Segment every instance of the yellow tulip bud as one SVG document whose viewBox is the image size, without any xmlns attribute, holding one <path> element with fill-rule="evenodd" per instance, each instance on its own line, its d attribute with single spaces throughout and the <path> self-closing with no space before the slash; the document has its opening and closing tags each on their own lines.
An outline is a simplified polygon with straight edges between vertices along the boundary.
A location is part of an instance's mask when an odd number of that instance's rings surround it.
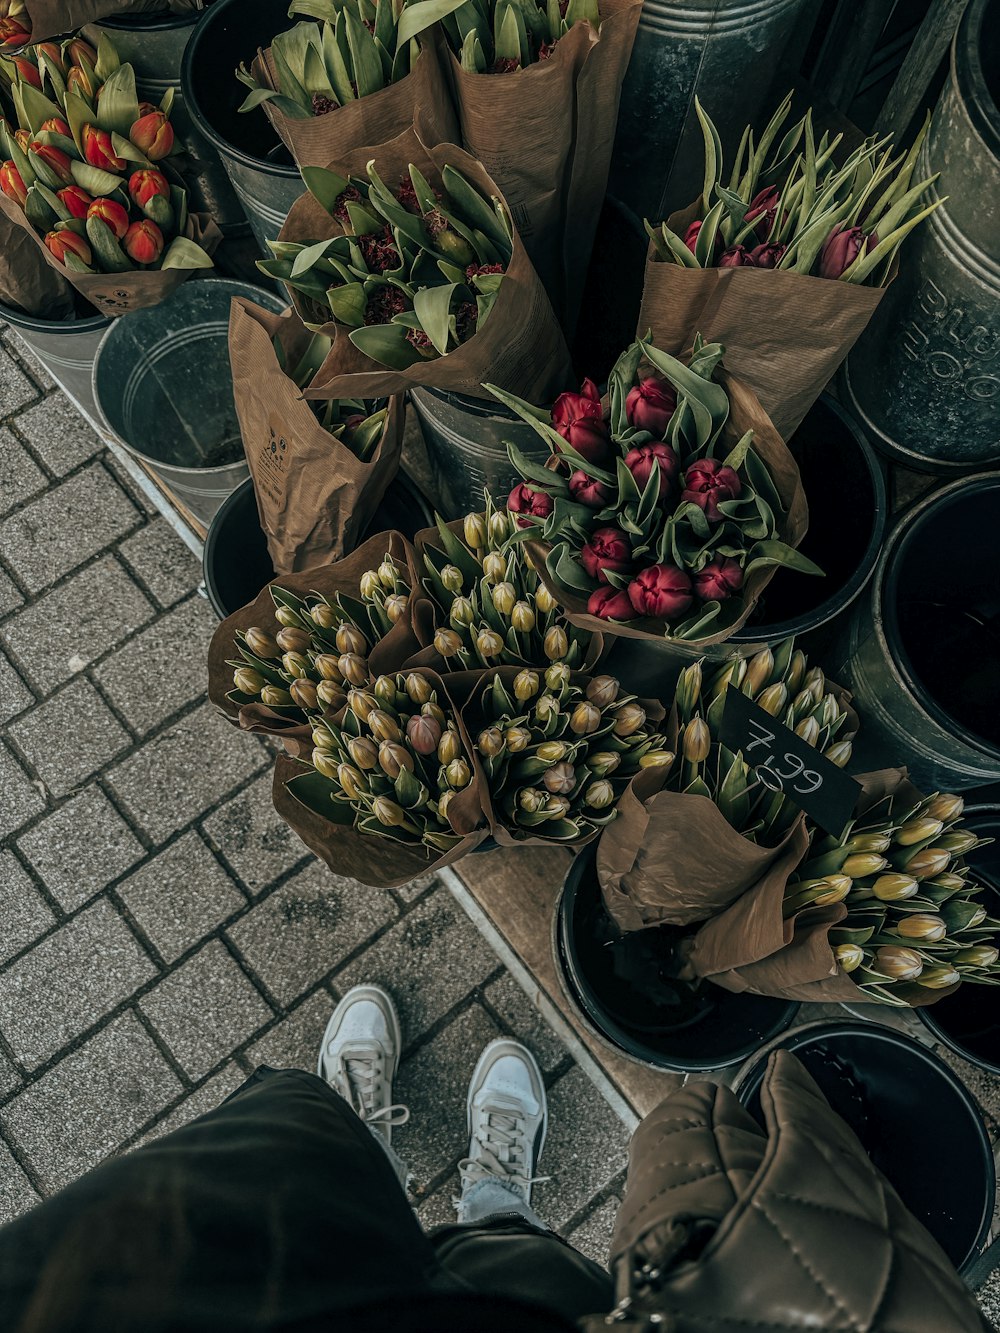
<svg viewBox="0 0 1000 1333">
<path fill-rule="evenodd" d="M 889 945 L 879 947 L 875 952 L 873 969 L 881 975 L 894 980 L 909 982 L 918 979 L 923 969 L 923 963 L 918 953 L 908 947 Z"/>
<path fill-rule="evenodd" d="M 613 728 L 614 734 L 620 738 L 628 737 L 641 729 L 646 722 L 646 714 L 644 709 L 636 703 L 627 703 L 619 708 Z"/>
<path fill-rule="evenodd" d="M 438 629 L 434 635 L 433 646 L 440 656 L 447 659 L 453 656 L 462 649 L 462 639 L 454 630 L 446 629 Z"/>
<path fill-rule="evenodd" d="M 342 654 L 338 660 L 338 667 L 344 680 L 353 686 L 360 686 L 367 681 L 369 673 L 367 659 L 357 654 Z"/>
<path fill-rule="evenodd" d="M 925 815 L 931 818 L 939 820 L 944 824 L 949 824 L 960 817 L 964 808 L 964 801 L 962 797 L 946 793 L 938 793 L 933 796 L 924 808 Z"/>
<path fill-rule="evenodd" d="M 313 667 L 323 679 L 333 681 L 339 684 L 344 680 L 339 669 L 339 657 L 332 654 L 319 654 L 313 660 Z"/>
<path fill-rule="evenodd" d="M 922 849 L 909 857 L 905 863 L 905 872 L 918 880 L 934 877 L 941 874 L 947 870 L 951 860 L 950 852 L 940 847 L 935 846 Z"/>
<path fill-rule="evenodd" d="M 941 821 L 926 816 L 910 819 L 896 830 L 895 841 L 899 846 L 906 846 L 914 844 L 935 836 L 942 831 L 943 825 Z"/>
<path fill-rule="evenodd" d="M 872 891 L 875 897 L 882 901 L 890 902 L 895 901 L 903 901 L 916 895 L 920 889 L 916 880 L 908 875 L 896 873 L 889 873 L 879 877 L 872 886 Z"/>
<path fill-rule="evenodd" d="M 452 603 L 449 613 L 449 619 L 452 625 L 459 627 L 466 627 L 471 625 L 475 618 L 475 609 L 471 600 L 464 596 L 457 596 Z"/>
<path fill-rule="evenodd" d="M 542 583 L 540 583 L 535 593 L 535 602 L 537 610 L 543 614 L 549 614 L 556 610 L 558 605 L 557 601 L 546 586 Z"/>
<path fill-rule="evenodd" d="M 570 682 L 571 670 L 565 662 L 554 662 L 546 669 L 544 678 L 546 687 L 552 691 L 560 691 Z"/>
<path fill-rule="evenodd" d="M 567 752 L 568 747 L 562 740 L 545 741 L 538 746 L 536 753 L 538 759 L 545 763 L 554 763 L 563 759 Z"/>
<path fill-rule="evenodd" d="M 598 779 L 589 784 L 584 794 L 584 802 L 593 809 L 606 809 L 614 803 L 615 797 L 614 787 L 611 782 L 605 779 Z"/>
<path fill-rule="evenodd" d="M 520 601 L 515 604 L 511 613 L 511 622 L 514 629 L 522 633 L 527 633 L 534 629 L 536 621 L 535 612 L 527 602 Z"/>
<path fill-rule="evenodd" d="M 330 710 L 338 711 L 346 704 L 347 698 L 340 684 L 331 680 L 321 680 L 317 686 L 317 699 Z"/>
<path fill-rule="evenodd" d="M 526 727 L 518 726 L 511 726 L 504 733 L 504 738 L 507 749 L 511 754 L 522 753 L 531 744 L 531 734 Z"/>
<path fill-rule="evenodd" d="M 338 749 L 338 743 L 336 739 L 329 731 L 322 727 L 315 727 L 311 733 L 311 737 L 314 748 L 329 751 L 334 751 Z"/>
<path fill-rule="evenodd" d="M 307 658 L 302 654 L 294 652 L 285 652 L 281 659 L 283 670 L 290 676 L 297 678 L 307 677 L 310 669 L 310 664 Z"/>
<path fill-rule="evenodd" d="M 476 648 L 484 660 L 489 660 L 500 656 L 504 649 L 504 640 L 497 632 L 489 628 L 483 628 L 476 636 Z"/>
<path fill-rule="evenodd" d="M 337 766 L 336 779 L 349 800 L 358 800 L 368 792 L 367 786 L 361 774 L 357 769 L 346 763 L 341 763 Z"/>
<path fill-rule="evenodd" d="M 696 716 L 690 720 L 684 728 L 682 746 L 684 757 L 689 763 L 701 763 L 708 759 L 711 749 L 711 735 L 709 727 L 703 718 Z"/>
<path fill-rule="evenodd" d="M 597 731 L 601 726 L 603 719 L 601 708 L 590 702 L 580 702 L 574 708 L 570 718 L 570 730 L 577 735 L 590 735 Z"/>
<path fill-rule="evenodd" d="M 312 751 L 311 760 L 313 767 L 323 776 L 331 780 L 337 780 L 338 764 L 329 751 L 317 748 Z"/>
<path fill-rule="evenodd" d="M 397 742 L 402 739 L 402 732 L 394 716 L 382 709 L 375 709 L 368 715 L 367 724 L 374 738 L 380 742 L 388 741 Z"/>
<path fill-rule="evenodd" d="M 372 806 L 372 812 L 381 824 L 388 827 L 398 827 L 404 824 L 406 820 L 405 812 L 397 803 L 383 796 L 375 797 Z"/>
<path fill-rule="evenodd" d="M 437 748 L 437 756 L 440 763 L 445 766 L 461 756 L 462 750 L 461 740 L 456 730 L 447 729 L 443 732 Z"/>
<path fill-rule="evenodd" d="M 620 692 L 620 685 L 617 679 L 609 675 L 602 675 L 593 678 L 587 685 L 585 693 L 588 701 L 600 708 L 604 708 L 615 702 Z"/>
<path fill-rule="evenodd" d="M 339 624 L 341 618 L 334 608 L 324 602 L 320 602 L 310 608 L 310 618 L 318 628 L 328 630 L 333 628 Z"/>
<path fill-rule="evenodd" d="M 378 702 L 373 694 L 369 691 L 352 688 L 348 693 L 347 700 L 352 711 L 361 723 L 366 723 L 371 715 L 378 707 Z"/>
<path fill-rule="evenodd" d="M 406 676 L 404 684 L 405 693 L 412 702 L 418 704 L 424 704 L 430 700 L 433 692 L 432 687 L 427 678 L 416 673 L 411 673 Z"/>
<path fill-rule="evenodd" d="M 412 773 L 414 769 L 414 759 L 409 750 L 401 744 L 390 741 L 385 741 L 379 747 L 378 756 L 379 764 L 382 770 L 390 779 L 395 780 L 403 769 Z"/>
<path fill-rule="evenodd" d="M 266 678 L 260 672 L 248 667 L 240 667 L 235 670 L 233 679 L 236 689 L 245 694 L 253 696 L 257 696 L 268 683 Z"/>
<path fill-rule="evenodd" d="M 527 702 L 537 694 L 540 688 L 540 680 L 537 672 L 530 670 L 522 670 L 515 677 L 513 683 L 513 692 L 516 699 L 522 702 Z"/>
<path fill-rule="evenodd" d="M 449 592 L 460 593 L 464 585 L 464 578 L 460 569 L 456 565 L 449 564 L 444 566 L 439 575 L 442 584 Z"/>
<path fill-rule="evenodd" d="M 477 747 L 481 754 L 491 758 L 502 754 L 506 748 L 506 744 L 503 733 L 500 728 L 494 725 L 481 731 L 477 739 Z"/>
<path fill-rule="evenodd" d="M 842 866 L 843 873 L 854 879 L 860 879 L 877 874 L 888 866 L 889 862 L 883 856 L 873 853 L 855 853 L 847 857 Z"/>
<path fill-rule="evenodd" d="M 551 661 L 563 660 L 569 651 L 568 637 L 564 628 L 560 625 L 552 625 L 546 633 L 543 642 L 543 650 L 547 658 Z"/>
<path fill-rule="evenodd" d="M 409 604 L 409 596 L 402 594 L 393 594 L 386 599 L 384 609 L 391 624 L 396 624 L 406 612 Z"/>
<path fill-rule="evenodd" d="M 917 980 L 921 986 L 932 989 L 944 989 L 957 984 L 961 981 L 961 975 L 950 963 L 931 966 L 926 966 Z"/>
<path fill-rule="evenodd" d="M 262 702 L 269 707 L 291 706 L 292 700 L 289 691 L 280 687 L 268 684 L 261 691 L 260 697 Z"/>
<path fill-rule="evenodd" d="M 912 913 L 900 917 L 895 926 L 896 933 L 905 939 L 922 941 L 928 943 L 938 943 L 947 936 L 947 928 L 943 919 L 931 913 Z"/>
<path fill-rule="evenodd" d="M 517 591 L 512 583 L 504 581 L 496 584 L 491 591 L 491 595 L 494 607 L 499 614 L 509 617 L 518 601 Z"/>
<path fill-rule="evenodd" d="M 1000 958 L 1000 949 L 987 945 L 978 945 L 959 950 L 952 958 L 953 963 L 983 968 L 992 968 Z"/>
<path fill-rule="evenodd" d="M 507 571 L 507 559 L 499 552 L 488 552 L 483 559 L 483 566 L 484 576 L 489 583 L 498 583 L 505 579 Z"/>
<path fill-rule="evenodd" d="M 857 969 L 862 963 L 864 956 L 862 948 L 854 944 L 841 944 L 834 947 L 834 953 L 837 963 L 844 972 L 849 973 Z"/>
<path fill-rule="evenodd" d="M 276 660 L 280 654 L 279 646 L 274 638 L 260 627 L 251 627 L 245 632 L 244 639 L 249 651 L 259 658 L 267 660 Z"/>
<path fill-rule="evenodd" d="M 772 716 L 777 717 L 784 709 L 788 701 L 788 692 L 786 686 L 781 682 L 775 682 L 761 692 L 756 701 L 761 708 Z"/>
<path fill-rule="evenodd" d="M 467 762 L 459 757 L 448 764 L 445 771 L 445 777 L 450 787 L 455 790 L 460 790 L 466 787 L 471 780 L 471 771 Z"/>
<path fill-rule="evenodd" d="M 376 767 L 378 760 L 378 749 L 374 741 L 367 737 L 350 737 L 346 742 L 348 751 L 354 764 L 363 771 L 368 771 Z"/>
<path fill-rule="evenodd" d="M 770 680 L 774 667 L 774 659 L 772 651 L 765 647 L 752 657 L 747 664 L 745 683 L 747 687 L 747 692 L 753 699 L 763 690 Z"/>
<path fill-rule="evenodd" d="M 369 649 L 369 644 L 364 634 L 353 625 L 344 623 L 336 630 L 335 641 L 338 652 L 342 654 L 354 654 L 360 656 L 367 656 Z"/>
<path fill-rule="evenodd" d="M 473 513 L 465 516 L 463 526 L 465 542 L 471 549 L 476 550 L 485 546 L 487 538 L 485 515 L 481 513 Z"/>
</svg>

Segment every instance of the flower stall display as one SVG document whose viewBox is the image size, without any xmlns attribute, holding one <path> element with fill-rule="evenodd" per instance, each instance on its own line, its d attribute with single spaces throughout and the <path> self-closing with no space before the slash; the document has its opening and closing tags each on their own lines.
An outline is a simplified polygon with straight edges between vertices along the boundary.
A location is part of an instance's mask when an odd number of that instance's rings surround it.
<svg viewBox="0 0 1000 1333">
<path fill-rule="evenodd" d="M 553 452 L 546 464 L 535 463 L 511 448 L 512 461 L 526 480 L 511 492 L 507 504 L 548 586 L 576 626 L 632 637 L 667 639 L 692 646 L 723 641 L 747 620 L 758 596 L 779 564 L 812 576 L 822 572 L 793 549 L 806 531 L 806 504 L 795 464 L 750 391 L 720 370 L 724 347 L 697 339 L 686 364 L 662 352 L 646 337 L 624 352 L 611 373 L 607 409 L 592 381 L 585 381 L 580 393 L 560 394 L 549 412 L 534 409 L 491 384 L 487 388 L 534 426 Z"/>
<path fill-rule="evenodd" d="M 361 399 L 331 399 L 308 403 L 301 397 L 333 346 L 328 336 L 307 330 L 293 309 L 280 316 L 239 297 L 232 302 L 229 342 L 235 404 L 263 527 L 275 572 L 283 575 L 337 559 L 354 548 L 368 527 L 399 467 L 404 419 L 403 403 L 398 396 L 379 402 Z"/>
<path fill-rule="evenodd" d="M 868 323 L 896 270 L 901 243 L 940 203 L 932 188 L 937 177 L 912 181 L 928 125 L 921 130 L 908 152 L 893 157 L 891 137 L 867 139 L 851 152 L 839 152 L 842 135 L 815 137 L 811 111 L 786 130 L 792 98 L 788 95 L 757 142 L 748 126 L 727 176 L 718 133 L 704 107 L 696 106 L 706 145 L 702 198 L 660 224 L 645 223 L 651 238 L 638 329 L 651 330 L 656 344 L 677 355 L 689 345 L 696 331 L 726 344 L 728 368 L 752 387 L 783 438 L 788 439 Z"/>
<path fill-rule="evenodd" d="M 257 54 L 249 71 L 242 65 L 236 76 L 251 90 L 240 110 L 249 114 L 262 107 L 299 166 L 323 166 L 360 146 L 385 143 L 410 128 L 419 110 L 423 128 L 433 142 L 457 142 L 457 125 L 435 45 L 427 39 L 427 30 L 463 0 L 421 0 L 408 4 L 395 0 L 294 0 L 288 11 L 289 18 L 304 17 L 315 21 L 298 23 L 274 37 L 270 47 Z"/>
<path fill-rule="evenodd" d="M 306 397 L 380 398 L 418 385 L 476 394 L 487 374 L 530 399 L 547 396 L 570 380 L 568 352 L 543 289 L 528 259 L 504 201 L 481 166 L 453 145 L 425 148 L 412 131 L 371 153 L 370 149 L 325 169 L 305 168 L 309 192 L 293 206 L 270 260 L 259 265 L 271 277 L 286 282 L 305 323 L 335 338 L 332 354 L 314 378 Z"/>
<path fill-rule="evenodd" d="M 468 0 L 442 19 L 438 33 L 442 60 L 448 69 L 464 148 L 484 165 L 508 203 L 533 263 L 568 334 L 578 321 L 583 284 L 608 178 L 621 86 L 629 60 L 641 10 L 638 0 L 532 0 L 516 4 L 506 0 Z"/>
<path fill-rule="evenodd" d="M 194 271 L 213 267 L 210 253 L 221 235 L 209 218 L 189 212 L 186 191 L 169 158 L 179 150 L 170 120 L 172 90 L 159 107 L 138 101 L 133 67 L 120 63 L 112 41 L 103 33 L 96 50 L 79 38 L 22 47 L 19 54 L 0 60 L 0 76 L 9 78 L 9 96 L 16 110 L 17 126 L 0 121 L 0 147 L 5 159 L 0 169 L 0 207 L 8 219 L 32 235 L 47 262 L 102 313 L 115 315 L 156 304 Z"/>
</svg>

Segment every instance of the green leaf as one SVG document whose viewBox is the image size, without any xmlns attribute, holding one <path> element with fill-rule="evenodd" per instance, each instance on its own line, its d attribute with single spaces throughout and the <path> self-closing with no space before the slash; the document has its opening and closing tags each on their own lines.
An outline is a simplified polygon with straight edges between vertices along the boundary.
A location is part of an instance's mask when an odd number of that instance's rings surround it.
<svg viewBox="0 0 1000 1333">
<path fill-rule="evenodd" d="M 744 569 L 745 575 L 749 575 L 754 569 L 777 565 L 805 574 L 816 576 L 825 577 L 824 571 L 818 566 L 793 548 L 778 540 L 766 540 L 758 542 L 751 548 L 749 561 Z"/>
<path fill-rule="evenodd" d="M 83 152 L 82 129 L 84 124 L 92 123 L 94 114 L 92 110 L 84 99 L 72 92 L 67 92 L 65 100 L 65 118 L 70 125 L 77 151 L 82 156 Z"/>
<path fill-rule="evenodd" d="M 97 124 L 104 130 L 117 133 L 127 138 L 132 127 L 139 118 L 139 110 L 134 71 L 131 65 L 126 64 L 120 66 L 103 85 L 97 108 Z"/>
<path fill-rule="evenodd" d="M 505 263 L 509 263 L 512 255 L 512 244 L 510 238 L 492 208 L 488 205 L 479 192 L 457 169 L 447 164 L 442 171 L 442 180 L 450 200 L 468 226 L 483 232 L 500 251 Z"/>
<path fill-rule="evenodd" d="M 440 355 L 445 356 L 449 350 L 449 341 L 453 331 L 453 318 L 451 312 L 451 305 L 457 286 L 452 283 L 435 288 L 425 288 L 417 291 L 413 298 L 413 307 L 423 329 Z"/>
<path fill-rule="evenodd" d="M 348 179 L 328 169 L 315 166 L 307 166 L 302 168 L 301 174 L 309 192 L 320 204 L 328 214 L 332 213 L 338 199 L 350 183 Z"/>
<path fill-rule="evenodd" d="M 49 205 L 41 191 L 41 184 L 35 183 L 28 188 L 24 209 L 27 220 L 38 230 L 44 232 L 50 230 L 58 219 L 58 215 Z"/>
<path fill-rule="evenodd" d="M 41 91 L 29 84 L 22 82 L 19 86 L 19 95 L 24 115 L 20 117 L 22 125 L 30 129 L 33 136 L 37 135 L 43 122 L 53 117 L 64 119 L 64 113 L 59 105 L 45 96 Z"/>
<path fill-rule="evenodd" d="M 464 5 L 464 0 L 417 0 L 417 3 L 408 4 L 404 7 L 396 25 L 396 42 L 399 47 L 414 38 L 445 17 L 452 14 Z"/>
<path fill-rule="evenodd" d="M 104 82 L 121 66 L 120 58 L 112 40 L 106 31 L 101 31 L 98 38 L 97 49 L 97 59 L 95 67 L 95 73 L 99 84 Z"/>
<path fill-rule="evenodd" d="M 420 354 L 406 339 L 406 328 L 398 324 L 393 323 L 386 325 L 377 325 L 353 330 L 350 335 L 351 342 L 366 356 L 392 369 L 401 370 L 407 369 L 422 358 Z"/>
<path fill-rule="evenodd" d="M 743 464 L 746 458 L 754 437 L 754 431 L 751 429 L 746 432 L 737 443 L 723 461 L 723 465 L 738 470 Z"/>
<path fill-rule="evenodd" d="M 122 177 L 92 166 L 88 163 L 74 160 L 71 164 L 71 171 L 75 182 L 92 195 L 106 196 L 112 194 L 124 185 Z"/>
<path fill-rule="evenodd" d="M 327 292 L 327 300 L 336 321 L 349 328 L 359 328 L 363 326 L 368 299 L 363 282 L 353 282 L 330 288 Z"/>
<path fill-rule="evenodd" d="M 171 243 L 166 251 L 160 266 L 163 269 L 186 269 L 209 268 L 214 267 L 212 259 L 201 246 L 187 238 L 178 235 Z"/>
<path fill-rule="evenodd" d="M 101 271 L 108 273 L 132 272 L 136 267 L 121 248 L 114 233 L 104 221 L 97 217 L 88 217 L 86 225 L 87 237 Z"/>
<path fill-rule="evenodd" d="M 343 105 L 356 98 L 351 79 L 350 71 L 337 35 L 337 27 L 341 26 L 339 22 L 336 26 L 332 23 L 323 29 L 322 47 L 327 73 L 338 100 Z"/>
<path fill-rule="evenodd" d="M 343 15 L 347 38 L 351 54 L 358 97 L 364 97 L 380 90 L 384 85 L 384 81 L 381 60 L 374 45 L 373 37 L 348 8 Z"/>
<path fill-rule="evenodd" d="M 521 477 L 538 483 L 553 494 L 569 495 L 567 480 L 558 473 L 546 468 L 543 462 L 525 454 L 511 442 L 507 442 L 507 451 L 512 464 Z"/>
<path fill-rule="evenodd" d="M 723 156 L 719 135 L 711 119 L 702 106 L 696 95 L 694 100 L 696 113 L 702 130 L 705 148 L 704 179 L 702 195 L 703 212 L 707 215 L 712 207 L 712 198 L 720 179 Z"/>
</svg>

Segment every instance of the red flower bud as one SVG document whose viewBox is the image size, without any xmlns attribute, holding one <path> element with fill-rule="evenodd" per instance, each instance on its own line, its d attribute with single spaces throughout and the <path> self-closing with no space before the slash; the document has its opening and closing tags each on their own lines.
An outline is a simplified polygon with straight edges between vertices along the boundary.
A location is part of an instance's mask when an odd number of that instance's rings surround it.
<svg viewBox="0 0 1000 1333">
<path fill-rule="evenodd" d="M 865 237 L 860 227 L 842 228 L 835 227 L 828 236 L 820 253 L 819 268 L 819 277 L 831 279 L 838 279 L 861 253 Z"/>
<path fill-rule="evenodd" d="M 602 483 L 592 478 L 582 470 L 572 472 L 568 482 L 570 492 L 573 499 L 577 502 L 595 509 L 603 508 L 608 502 L 610 498 L 610 492 L 608 487 Z"/>
<path fill-rule="evenodd" d="M 35 63 L 26 57 L 13 56 L 12 62 L 16 69 L 19 81 L 29 84 L 37 88 L 41 89 L 41 78 L 40 73 Z"/>
<path fill-rule="evenodd" d="M 98 59 L 96 50 L 78 35 L 66 45 L 65 56 L 72 66 L 86 65 L 94 70 Z"/>
<path fill-rule="evenodd" d="M 25 16 L 17 18 L 9 17 L 0 19 L 0 47 L 7 48 L 17 48 L 30 42 L 31 36 L 31 27 Z"/>
<path fill-rule="evenodd" d="M 684 478 L 684 489 L 681 498 L 682 502 L 693 502 L 701 508 L 710 522 L 720 522 L 723 517 L 718 508 L 719 503 L 739 497 L 742 492 L 742 484 L 735 470 L 712 458 L 705 458 L 688 468 Z"/>
<path fill-rule="evenodd" d="M 626 573 L 630 570 L 632 563 L 632 551 L 627 536 L 618 528 L 609 526 L 598 530 L 593 533 L 590 540 L 581 550 L 581 562 L 589 576 L 604 584 L 608 583 L 607 571 Z"/>
<path fill-rule="evenodd" d="M 56 67 L 64 78 L 68 70 L 59 45 L 53 41 L 39 43 L 35 47 L 36 55 L 44 54 Z"/>
<path fill-rule="evenodd" d="M 553 509 L 553 500 L 547 493 L 533 489 L 525 483 L 519 483 L 509 494 L 507 505 L 509 511 L 519 516 L 516 520 L 518 526 L 524 528 L 531 526 L 531 518 L 544 519 L 550 515 Z"/>
<path fill-rule="evenodd" d="M 658 619 L 672 619 L 682 614 L 692 604 L 691 582 L 686 573 L 672 565 L 658 564 L 642 570 L 628 587 L 628 595 L 633 607 L 638 615 Z"/>
<path fill-rule="evenodd" d="M 92 67 L 88 68 L 74 64 L 70 69 L 66 81 L 67 91 L 72 92 L 90 102 L 94 99 L 96 88 L 96 82 Z"/>
<path fill-rule="evenodd" d="M 40 130 L 43 131 L 57 133 L 67 138 L 71 137 L 71 131 L 70 127 L 66 121 L 58 117 L 51 117 L 41 124 Z"/>
<path fill-rule="evenodd" d="M 30 145 L 29 157 L 36 157 L 46 164 L 58 180 L 66 184 L 73 183 L 71 160 L 67 153 L 51 145 L 34 142 Z"/>
<path fill-rule="evenodd" d="M 0 165 L 0 189 L 8 197 L 17 203 L 23 208 L 27 198 L 27 190 L 14 162 L 9 160 Z"/>
<path fill-rule="evenodd" d="M 174 131 L 163 111 L 155 110 L 135 120 L 128 134 L 131 140 L 150 160 L 155 161 L 169 155 L 174 143 Z"/>
<path fill-rule="evenodd" d="M 756 234 L 761 241 L 765 241 L 770 233 L 776 214 L 777 207 L 780 200 L 780 193 L 777 187 L 773 185 L 758 192 L 751 201 L 745 216 L 745 221 L 759 219 L 754 229 Z"/>
<path fill-rule="evenodd" d="M 31 144 L 31 134 L 29 130 L 20 128 L 13 133 L 16 141 L 23 152 L 27 153 Z"/>
<path fill-rule="evenodd" d="M 753 248 L 749 253 L 748 260 L 753 266 L 764 269 L 776 269 L 788 246 L 771 243 L 763 243 Z"/>
<path fill-rule="evenodd" d="M 91 124 L 84 124 L 82 131 L 82 139 L 85 159 L 89 164 L 106 171 L 117 172 L 123 170 L 127 165 L 126 160 L 118 155 L 114 150 L 110 133 Z"/>
<path fill-rule="evenodd" d="M 676 393 L 672 385 L 665 378 L 649 377 L 642 380 L 629 391 L 626 400 L 626 414 L 630 425 L 635 429 L 648 431 L 655 436 L 664 436 L 676 407 Z"/>
<path fill-rule="evenodd" d="M 128 211 L 119 203 L 107 197 L 95 199 L 90 205 L 87 216 L 99 218 L 110 228 L 118 241 L 122 241 L 128 233 L 130 224 Z"/>
<path fill-rule="evenodd" d="M 698 238 L 702 225 L 702 220 L 696 220 L 690 224 L 685 233 L 683 239 L 684 244 L 689 250 L 694 255 Z"/>
<path fill-rule="evenodd" d="M 612 619 L 622 621 L 632 620 L 637 616 L 635 610 L 626 591 L 604 586 L 593 592 L 588 600 L 587 609 L 588 613 L 602 619 Z"/>
<path fill-rule="evenodd" d="M 79 186 L 73 185 L 62 188 L 57 192 L 58 196 L 73 217 L 83 219 L 87 217 L 88 210 L 93 201 L 90 195 Z"/>
<path fill-rule="evenodd" d="M 693 576 L 694 589 L 699 599 L 724 601 L 741 589 L 744 579 L 743 570 L 736 560 L 719 556 L 708 562 L 701 571 Z"/>
<path fill-rule="evenodd" d="M 159 196 L 170 200 L 170 185 L 163 173 L 156 169 L 146 168 L 134 172 L 129 180 L 128 188 L 131 199 L 139 208 L 144 208 L 152 198 Z"/>
<path fill-rule="evenodd" d="M 156 112 L 161 109 L 149 101 L 140 101 L 138 105 L 140 118 L 152 113 Z"/>
<path fill-rule="evenodd" d="M 129 226 L 121 242 L 125 252 L 133 262 L 145 265 L 153 264 L 159 259 L 164 247 L 164 237 L 159 227 L 148 218 L 133 223 Z"/>
<path fill-rule="evenodd" d="M 70 230 L 49 232 L 44 238 L 44 243 L 49 250 L 61 263 L 65 264 L 65 259 L 67 252 L 74 252 L 84 263 L 91 264 L 92 256 L 90 248 L 86 240 Z"/>
<path fill-rule="evenodd" d="M 660 473 L 660 499 L 666 498 L 677 475 L 680 465 L 678 455 L 672 447 L 664 442 L 655 442 L 632 448 L 627 454 L 624 461 L 640 489 L 644 489 L 654 468 L 658 466 Z"/>
<path fill-rule="evenodd" d="M 738 245 L 724 251 L 718 261 L 718 268 L 733 268 L 743 266 L 753 266 L 753 262 L 744 246 Z"/>
<path fill-rule="evenodd" d="M 564 392 L 558 396 L 551 410 L 552 424 L 560 435 L 565 439 L 587 460 L 598 465 L 606 459 L 610 450 L 610 435 L 604 422 L 599 390 L 592 380 L 585 378 L 580 393 Z"/>
</svg>

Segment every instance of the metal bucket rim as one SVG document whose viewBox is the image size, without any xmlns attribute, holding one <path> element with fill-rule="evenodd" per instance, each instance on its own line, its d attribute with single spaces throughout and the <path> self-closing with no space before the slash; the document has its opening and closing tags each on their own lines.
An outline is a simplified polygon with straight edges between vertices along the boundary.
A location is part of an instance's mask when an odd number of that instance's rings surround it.
<svg viewBox="0 0 1000 1333">
<path fill-rule="evenodd" d="M 201 39 L 219 15 L 224 13 L 233 0 L 219 0 L 203 14 L 184 50 L 181 63 L 181 87 L 183 99 L 197 127 L 224 157 L 228 157 L 259 173 L 290 179 L 298 178 L 300 174 L 299 168 L 293 164 L 288 166 L 269 162 L 265 159 L 256 157 L 237 147 L 219 133 L 204 112 L 193 87 L 193 67 Z"/>
<path fill-rule="evenodd" d="M 478 418 L 487 418 L 494 417 L 502 421 L 519 422 L 523 420 L 513 410 L 497 400 L 481 399 L 451 391 L 438 389 L 430 386 L 419 386 L 414 392 L 430 396 L 457 410 Z"/>
<path fill-rule="evenodd" d="M 964 11 L 953 41 L 951 62 L 953 80 L 971 121 L 995 157 L 1000 157 L 1000 109 L 990 91 L 984 68 L 980 37 L 986 12 L 992 0 L 972 0 Z"/>
<path fill-rule="evenodd" d="M 972 750 L 992 761 L 1000 761 L 1000 747 L 969 730 L 934 698 L 915 671 L 900 634 L 894 594 L 899 578 L 899 561 L 932 510 L 945 509 L 963 497 L 960 493 L 970 488 L 1000 490 L 1000 472 L 981 472 L 956 480 L 926 497 L 903 514 L 887 540 L 877 573 L 874 598 L 875 622 L 887 653 L 919 707 L 940 727 L 956 736 Z M 890 649 L 887 631 L 892 631 L 895 647 Z"/>
<path fill-rule="evenodd" d="M 746 626 L 727 640 L 734 644 L 779 640 L 821 628 L 849 607 L 863 591 L 875 573 L 889 521 L 887 490 L 884 472 L 877 453 L 858 423 L 832 395 L 825 393 L 816 401 L 835 415 L 853 438 L 868 470 L 874 494 L 874 520 L 871 535 L 854 574 L 838 591 L 833 593 L 812 612 L 772 624 L 763 623 L 752 627 Z"/>
<path fill-rule="evenodd" d="M 733 1083 L 733 1092 L 744 1107 L 747 1085 L 761 1063 L 767 1061 L 775 1049 L 787 1049 L 794 1053 L 804 1045 L 809 1045 L 818 1037 L 825 1038 L 847 1036 L 885 1043 L 902 1049 L 937 1073 L 956 1094 L 968 1113 L 980 1144 L 987 1175 L 982 1214 L 976 1238 L 959 1270 L 963 1271 L 979 1257 L 988 1235 L 993 1216 L 996 1187 L 996 1166 L 992 1147 L 982 1114 L 971 1092 L 948 1065 L 924 1044 L 913 1037 L 896 1029 L 856 1020 L 823 1020 L 807 1024 L 780 1035 L 770 1048 L 758 1058 L 751 1057 L 741 1069 Z"/>
<path fill-rule="evenodd" d="M 112 323 L 112 317 L 104 316 L 97 313 L 84 319 L 50 321 L 26 315 L 0 303 L 0 316 L 15 327 L 29 331 L 51 333 L 57 335 L 64 335 L 92 333 Z"/>
<path fill-rule="evenodd" d="M 143 32 L 176 29 L 197 24 L 204 13 L 196 11 L 189 14 L 173 14 L 166 12 L 155 14 L 120 15 L 99 20 L 96 26 L 122 31 L 130 31 Z"/>
</svg>

